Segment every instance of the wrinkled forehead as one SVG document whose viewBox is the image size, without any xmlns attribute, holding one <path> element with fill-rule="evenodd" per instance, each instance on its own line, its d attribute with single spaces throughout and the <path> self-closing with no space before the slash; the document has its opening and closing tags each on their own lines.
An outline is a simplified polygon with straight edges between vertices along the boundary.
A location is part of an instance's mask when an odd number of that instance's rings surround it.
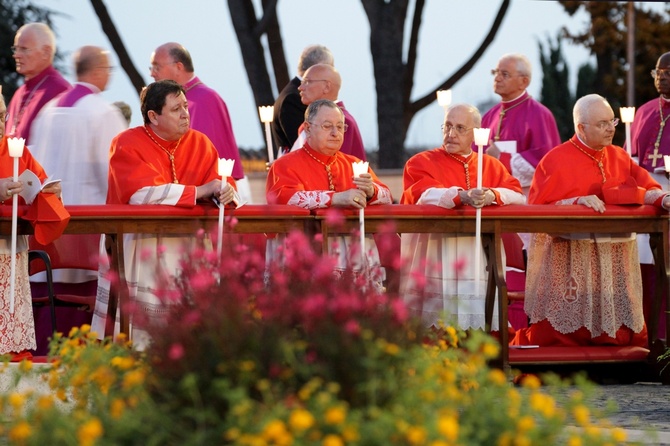
<svg viewBox="0 0 670 446">
<path fill-rule="evenodd" d="M 445 115 L 444 124 L 463 125 L 467 127 L 471 126 L 472 122 L 472 117 L 470 113 L 466 109 L 462 107 L 454 107 L 456 108 L 449 109 Z"/>
<path fill-rule="evenodd" d="M 333 108 L 325 106 L 322 106 L 318 111 L 316 115 L 316 119 L 320 122 L 328 121 L 334 123 L 344 123 L 344 117 L 341 111 L 337 108 Z"/>
</svg>

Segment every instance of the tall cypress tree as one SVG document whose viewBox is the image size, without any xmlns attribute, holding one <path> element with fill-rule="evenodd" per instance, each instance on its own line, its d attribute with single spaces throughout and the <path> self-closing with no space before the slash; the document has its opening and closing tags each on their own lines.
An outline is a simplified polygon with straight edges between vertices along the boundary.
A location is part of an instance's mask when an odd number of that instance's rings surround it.
<svg viewBox="0 0 670 446">
<path fill-rule="evenodd" d="M 563 141 L 568 139 L 573 133 L 572 110 L 575 100 L 574 96 L 571 94 L 569 86 L 569 68 L 563 56 L 561 44 L 561 36 L 557 36 L 555 44 L 548 37 L 547 48 L 549 53 L 545 53 L 545 48 L 542 43 L 538 41 L 543 76 L 540 101 L 551 110 L 555 118 L 561 138 Z"/>
</svg>

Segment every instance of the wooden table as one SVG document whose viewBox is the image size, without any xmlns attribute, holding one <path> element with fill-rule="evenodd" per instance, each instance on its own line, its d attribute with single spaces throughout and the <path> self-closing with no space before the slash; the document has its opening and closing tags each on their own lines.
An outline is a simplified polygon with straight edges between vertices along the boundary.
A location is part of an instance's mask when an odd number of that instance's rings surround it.
<svg viewBox="0 0 670 446">
<path fill-rule="evenodd" d="M 105 234 L 111 255 L 110 264 L 118 274 L 118 284 L 110 291 L 106 336 L 113 333 L 114 317 L 117 308 L 121 308 L 120 314 L 121 332 L 129 333 L 129 319 L 124 309 L 129 298 L 124 268 L 123 234 L 174 234 L 178 235 L 195 234 L 199 229 L 214 230 L 218 227 L 218 207 L 197 205 L 193 208 L 179 208 L 157 205 L 115 205 L 87 206 L 66 206 L 71 217 L 64 234 Z M 226 233 L 242 234 L 261 233 L 285 233 L 295 229 L 303 231 L 313 231 L 312 225 L 314 220 L 309 211 L 286 205 L 246 205 L 238 209 L 226 209 Z M 0 206 L 0 235 L 11 235 L 11 206 Z M 33 234 L 33 228 L 28 221 L 19 219 L 17 226 L 19 234 Z M 19 209 L 19 215 L 24 215 L 28 208 L 24 206 Z M 228 217 L 233 217 L 237 222 L 232 226 L 228 221 Z"/>
<path fill-rule="evenodd" d="M 482 209 L 482 244 L 487 254 L 489 269 L 489 283 L 486 296 L 486 321 L 490 328 L 497 289 L 500 328 L 508 326 L 507 309 L 507 288 L 502 259 L 503 247 L 501 233 L 529 233 L 540 232 L 556 234 L 604 232 L 615 234 L 635 233 L 650 233 L 650 244 L 654 255 L 657 280 L 653 304 L 653 316 L 651 321 L 647 321 L 650 347 L 657 337 L 658 318 L 662 301 L 666 301 L 666 308 L 670 308 L 670 296 L 662 294 L 670 279 L 668 250 L 669 222 L 667 212 L 651 206 L 608 206 L 604 215 L 580 205 L 559 206 L 549 205 L 534 205 L 530 206 L 513 205 Z M 391 221 L 397 233 L 452 233 L 473 235 L 475 231 L 475 210 L 471 207 L 455 210 L 451 210 L 429 205 L 382 205 L 365 208 L 365 230 L 372 233 L 377 232 Z M 358 212 L 351 210 L 342 211 L 345 217 L 342 225 L 335 227 L 327 217 L 328 210 L 319 210 L 314 214 L 321 225 L 324 250 L 331 234 L 349 233 L 358 228 Z M 508 335 L 507 330 L 501 330 L 501 350 L 500 365 L 507 370 L 509 364 Z M 666 339 L 670 339 L 670 313 L 666 313 Z"/>
</svg>

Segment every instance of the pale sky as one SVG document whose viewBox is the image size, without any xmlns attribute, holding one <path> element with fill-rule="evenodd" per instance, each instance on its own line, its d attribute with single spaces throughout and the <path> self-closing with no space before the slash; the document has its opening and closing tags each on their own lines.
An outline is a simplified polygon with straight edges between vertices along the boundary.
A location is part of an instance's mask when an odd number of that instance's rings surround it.
<svg viewBox="0 0 670 446">
<path fill-rule="evenodd" d="M 193 58 L 196 75 L 221 95 L 228 105 L 238 145 L 242 148 L 265 148 L 265 139 L 258 122 L 258 115 L 228 11 L 227 2 L 220 0 L 192 0 L 188 3 L 172 0 L 106 0 L 106 5 L 136 65 L 148 83 L 152 81 L 148 69 L 151 52 L 158 46 L 169 41 L 178 41 L 189 50 Z M 285 0 L 279 2 L 278 11 L 289 66 L 294 76 L 298 55 L 305 46 L 317 43 L 326 45 L 334 53 L 336 66 L 344 79 L 340 97 L 358 122 L 367 150 L 375 150 L 377 146 L 376 99 L 372 63 L 369 47 L 369 26 L 362 5 L 356 0 L 331 1 L 317 0 Z M 476 49 L 490 27 L 501 2 L 497 0 L 428 0 L 424 9 L 413 98 L 421 97 L 458 69 Z M 529 93 L 539 98 L 541 83 L 538 41 L 546 45 L 547 37 L 555 38 L 560 26 L 566 25 L 573 30 L 585 28 L 585 16 L 570 18 L 555 1 L 513 0 L 496 39 L 470 73 L 452 89 L 453 101 L 477 104 L 500 99 L 493 93 L 491 71 L 502 54 L 513 52 L 527 54 L 535 70 Z M 38 0 L 33 2 L 66 14 L 55 21 L 59 49 L 69 55 L 80 46 L 91 44 L 111 49 L 88 0 Z M 443 110 L 435 103 L 415 116 L 405 146 L 438 146 L 441 142 L 440 126 Z M 118 67 L 104 95 L 110 102 L 121 100 L 128 102 L 133 110 L 133 126 L 141 124 L 138 98 L 124 72 Z M 579 66 L 590 58 L 585 49 L 564 44 L 573 79 Z M 74 82 L 71 67 L 67 79 Z M 119 64 L 113 54 L 114 66 Z"/>
</svg>

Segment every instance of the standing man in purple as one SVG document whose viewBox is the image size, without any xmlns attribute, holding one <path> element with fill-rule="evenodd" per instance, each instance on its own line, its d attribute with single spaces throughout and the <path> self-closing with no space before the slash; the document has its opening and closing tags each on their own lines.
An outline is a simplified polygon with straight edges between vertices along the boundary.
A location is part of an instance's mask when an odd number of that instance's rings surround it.
<svg viewBox="0 0 670 446">
<path fill-rule="evenodd" d="M 17 31 L 12 48 L 13 55 L 16 65 L 16 71 L 24 77 L 24 83 L 16 92 L 10 102 L 8 112 L 7 131 L 8 137 L 20 137 L 25 139 L 28 145 L 31 126 L 38 113 L 44 105 L 56 96 L 70 88 L 70 85 L 53 66 L 53 61 L 56 51 L 55 37 L 51 29 L 44 23 L 30 23 L 23 26 Z"/>
<path fill-rule="evenodd" d="M 482 116 L 482 127 L 491 129 L 491 143 L 485 153 L 497 158 L 507 167 L 508 171 L 520 181 L 522 187 L 527 194 L 537 165 L 547 151 L 562 143 L 554 117 L 549 109 L 531 97 L 527 91 L 532 76 L 530 60 L 522 54 L 507 54 L 501 57 L 496 68 L 490 72 L 494 75 L 494 90 L 503 100 Z"/>
<path fill-rule="evenodd" d="M 650 72 L 660 97 L 651 100 L 642 105 L 637 111 L 631 127 L 631 150 L 633 155 L 637 154 L 639 165 L 649 171 L 657 182 L 662 185 L 668 184 L 664 173 L 654 174 L 654 170 L 665 167 L 663 155 L 670 155 L 670 130 L 664 131 L 670 117 L 670 52 L 666 52 L 659 57 L 655 69 Z"/>
<path fill-rule="evenodd" d="M 634 120 L 631 126 L 631 152 L 633 156 L 637 155 L 639 165 L 649 172 L 664 190 L 668 190 L 668 182 L 664 172 L 665 165 L 663 155 L 670 155 L 670 130 L 664 130 L 670 116 L 670 52 L 666 52 L 659 57 L 655 68 L 651 72 L 655 87 L 659 94 L 658 98 L 650 100 L 637 109 Z M 647 234 L 638 234 L 638 244 L 643 282 L 643 302 L 645 317 L 649 317 L 652 312 L 652 298 L 657 278 L 654 269 L 652 253 L 648 242 L 649 238 Z M 659 332 L 663 337 L 665 333 L 665 319 L 660 317 Z M 665 309 L 665 303 L 660 308 L 664 315 Z"/>
<path fill-rule="evenodd" d="M 335 102 L 343 113 L 345 121 L 345 131 L 342 145 L 340 151 L 343 153 L 354 156 L 364 161 L 366 160 L 366 154 L 360 131 L 356 122 L 352 115 L 346 110 L 343 102 L 338 97 L 342 82 L 340 74 L 333 66 L 325 64 L 316 64 L 309 68 L 305 73 L 299 89 L 301 100 L 304 105 L 308 106 L 316 100 L 325 99 Z M 293 151 L 302 147 L 306 140 L 306 136 L 303 129 L 304 125 L 300 127 L 298 138 L 290 151 Z"/>
<path fill-rule="evenodd" d="M 334 65 L 334 59 L 330 50 L 323 45 L 310 45 L 303 50 L 298 61 L 298 73 L 280 92 L 274 104 L 274 114 L 271 127 L 275 148 L 275 159 L 282 154 L 288 153 L 298 137 L 299 129 L 304 121 L 304 116 L 307 106 L 302 103 L 298 89 L 301 83 L 306 70 L 312 66 L 318 64 Z"/>
<path fill-rule="evenodd" d="M 151 57 L 151 75 L 156 81 L 165 80 L 172 80 L 182 85 L 186 93 L 192 129 L 202 132 L 209 138 L 216 148 L 220 158 L 235 159 L 232 175 L 237 185 L 239 195 L 244 202 L 251 202 L 251 191 L 248 179 L 244 173 L 240 158 L 239 151 L 234 135 L 230 117 L 226 104 L 217 92 L 203 83 L 194 73 L 194 66 L 189 52 L 180 43 L 170 42 L 157 47 Z"/>
</svg>

